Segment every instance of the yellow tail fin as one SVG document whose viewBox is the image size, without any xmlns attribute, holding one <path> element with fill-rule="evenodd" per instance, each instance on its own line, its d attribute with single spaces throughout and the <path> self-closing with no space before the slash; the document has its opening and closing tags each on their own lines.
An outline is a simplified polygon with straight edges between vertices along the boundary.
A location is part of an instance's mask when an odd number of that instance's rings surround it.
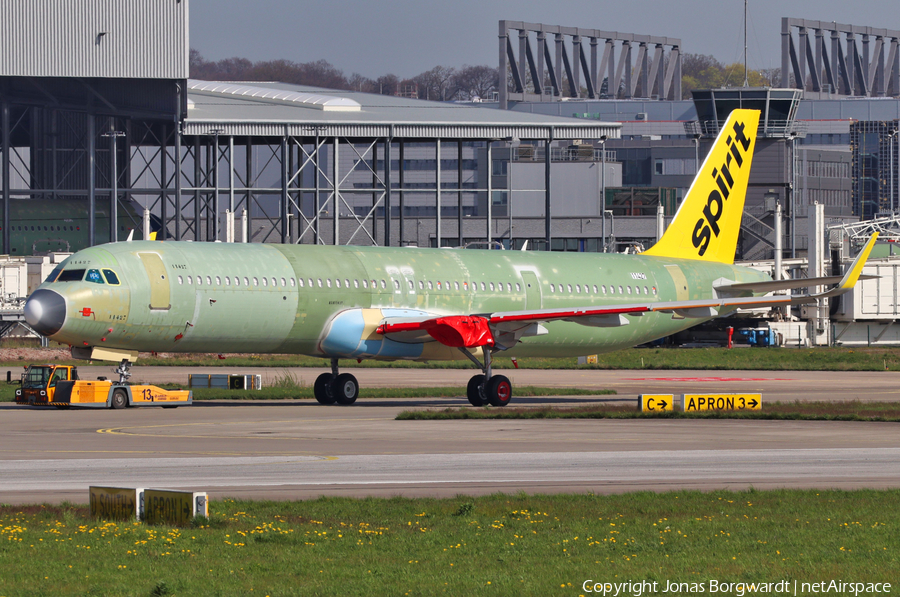
<svg viewBox="0 0 900 597">
<path fill-rule="evenodd" d="M 673 221 L 658 243 L 642 254 L 655 256 L 685 258 L 733 264 L 745 200 L 760 114 L 757 110 L 736 109 L 728 117 L 678 210 Z"/>
</svg>

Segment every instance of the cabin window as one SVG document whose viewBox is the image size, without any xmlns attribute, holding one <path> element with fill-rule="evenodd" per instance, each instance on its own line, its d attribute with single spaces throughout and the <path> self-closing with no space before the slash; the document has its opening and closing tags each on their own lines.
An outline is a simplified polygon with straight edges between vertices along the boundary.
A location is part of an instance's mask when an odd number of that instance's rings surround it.
<svg viewBox="0 0 900 597">
<path fill-rule="evenodd" d="M 581 293 L 581 286 L 582 285 L 578 284 L 576 286 L 576 293 Z"/>
<path fill-rule="evenodd" d="M 383 278 L 381 281 L 381 288 L 384 289 L 386 288 L 386 282 Z"/>
<path fill-rule="evenodd" d="M 605 285 L 601 285 L 600 288 L 602 293 L 605 294 L 606 294 L 606 287 Z"/>
<path fill-rule="evenodd" d="M 203 282 L 203 277 L 198 275 L 197 280 L 197 284 L 198 286 L 202 286 Z"/>
<path fill-rule="evenodd" d="M 619 295 L 620 294 L 624 294 L 624 290 L 622 286 L 620 285 L 618 288 Z"/>
<path fill-rule="evenodd" d="M 596 294 L 598 293 L 598 289 L 597 285 L 594 285 L 593 288 L 593 293 Z"/>
<path fill-rule="evenodd" d="M 400 284 L 399 280 L 395 280 L 397 279 L 393 280 L 395 290 L 399 291 L 400 289 Z"/>
<path fill-rule="evenodd" d="M 345 287 L 349 289 L 350 287 L 350 283 L 349 279 L 345 279 Z M 281 285 L 284 286 L 284 283 Z"/>
<path fill-rule="evenodd" d="M 105 284 L 101 274 L 99 270 L 95 269 L 89 269 L 86 276 L 84 281 L 100 284 Z"/>
<path fill-rule="evenodd" d="M 436 286 L 439 291 L 441 288 L 441 282 L 439 281 L 437 281 Z"/>
<path fill-rule="evenodd" d="M 486 291 L 486 284 L 483 282 L 481 282 L 481 289 L 482 291 Z"/>
<path fill-rule="evenodd" d="M 424 290 L 425 286 L 425 284 L 423 280 L 420 280 L 419 283 L 419 288 L 420 290 Z"/>
<path fill-rule="evenodd" d="M 627 286 L 627 293 L 630 295 L 632 292 L 632 288 L 629 284 L 629 286 Z"/>
<path fill-rule="evenodd" d="M 188 286 L 189 285 L 193 285 L 193 281 L 192 276 L 188 276 L 187 279 Z"/>
<path fill-rule="evenodd" d="M 646 285 L 644 288 L 644 293 L 645 295 L 649 295 L 650 294 L 649 289 Z"/>
<path fill-rule="evenodd" d="M 434 289 L 434 285 L 433 281 L 428 281 L 428 288 L 429 290 L 433 290 Z"/>
<path fill-rule="evenodd" d="M 271 284 L 273 287 L 277 287 L 277 279 L 273 277 L 271 280 Z"/>
<path fill-rule="evenodd" d="M 231 285 L 231 281 L 230 277 L 226 276 L 224 280 L 225 280 L 225 284 L 226 286 L 230 286 Z"/>
<path fill-rule="evenodd" d="M 290 284 L 292 288 L 296 286 L 297 279 L 293 278 L 290 278 Z M 302 279 L 301 280 L 302 282 Z"/>
<path fill-rule="evenodd" d="M 354 279 L 354 288 L 356 288 L 358 289 L 360 285 L 359 286 L 359 281 L 358 279 Z"/>
<path fill-rule="evenodd" d="M 304 281 L 302 278 L 298 278 L 297 281 L 299 283 L 299 287 L 304 287 Z"/>
<path fill-rule="evenodd" d="M 454 281 L 454 287 L 456 291 L 459 291 L 460 289 L 460 285 L 458 281 Z"/>
<path fill-rule="evenodd" d="M 206 276 L 206 281 L 207 285 L 212 285 L 212 280 L 210 276 Z"/>
<path fill-rule="evenodd" d="M 495 289 L 494 283 L 492 282 L 490 282 L 489 284 L 489 288 L 492 293 Z"/>
<path fill-rule="evenodd" d="M 320 278 L 318 279 L 317 280 L 318 286 L 319 288 L 323 287 L 323 283 L 321 278 Z"/>
<path fill-rule="evenodd" d="M 340 288 L 341 287 L 341 283 L 340 279 L 335 279 L 335 286 L 336 288 Z"/>
<path fill-rule="evenodd" d="M 516 283 L 515 288 L 516 286 L 516 292 L 521 292 L 521 285 L 520 283 Z"/>
<path fill-rule="evenodd" d="M 221 278 L 220 276 L 216 276 L 215 278 L 217 287 L 218 286 L 221 286 Z"/>
<path fill-rule="evenodd" d="M 412 280 L 408 280 L 408 282 L 409 290 L 414 291 L 415 289 L 415 285 L 413 281 Z"/>
<path fill-rule="evenodd" d="M 237 277 L 237 275 L 234 279 L 234 285 L 237 286 L 235 287 L 240 286 L 240 277 Z"/>
<path fill-rule="evenodd" d="M 364 289 L 368 288 L 368 281 L 364 279 L 363 281 L 362 279 L 362 286 Z"/>
<path fill-rule="evenodd" d="M 550 286 L 550 291 L 551 293 L 555 293 L 555 284 L 551 283 Z M 518 287 L 518 284 L 517 285 Z"/>
<path fill-rule="evenodd" d="M 102 272 L 108 284 L 113 285 L 119 285 L 120 283 L 119 279 L 117 275 L 113 270 L 109 269 L 103 269 Z"/>
<path fill-rule="evenodd" d="M 183 277 L 179 275 L 178 277 L 178 281 L 179 285 L 182 285 L 183 283 Z"/>
<path fill-rule="evenodd" d="M 449 281 L 445 281 L 444 289 L 448 291 L 449 291 L 451 287 Z"/>
<path fill-rule="evenodd" d="M 325 282 L 327 287 L 330 288 L 331 286 L 331 279 L 326 279 Z M 265 284 L 265 280 L 264 278 L 264 282 Z"/>
<path fill-rule="evenodd" d="M 657 293 L 657 289 L 656 287 L 652 287 L 652 290 L 654 297 Z"/>
<path fill-rule="evenodd" d="M 567 287 L 568 293 L 572 294 L 571 293 L 573 292 L 573 288 L 571 284 L 568 284 Z"/>
<path fill-rule="evenodd" d="M 84 278 L 85 270 L 83 269 L 73 269 L 71 270 L 64 270 L 59 276 L 56 281 L 61 282 L 80 281 Z"/>
</svg>

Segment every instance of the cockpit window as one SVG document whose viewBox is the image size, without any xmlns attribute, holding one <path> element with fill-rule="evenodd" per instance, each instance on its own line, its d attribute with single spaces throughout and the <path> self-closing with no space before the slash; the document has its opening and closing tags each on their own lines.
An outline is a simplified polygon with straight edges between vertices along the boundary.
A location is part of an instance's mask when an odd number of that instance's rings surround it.
<svg viewBox="0 0 900 597">
<path fill-rule="evenodd" d="M 104 280 L 100 273 L 100 271 L 96 269 L 89 269 L 85 281 L 91 282 L 99 284 L 105 284 Z"/>
<path fill-rule="evenodd" d="M 59 276 L 56 281 L 59 282 L 80 281 L 84 278 L 85 270 L 83 269 L 72 269 L 63 271 Z"/>
<path fill-rule="evenodd" d="M 51 283 L 56 281 L 63 269 L 63 265 L 59 265 L 55 268 L 54 268 L 47 278 L 45 280 L 46 283 Z"/>
<path fill-rule="evenodd" d="M 119 279 L 114 271 L 109 269 L 104 269 L 103 272 L 104 275 L 108 284 L 113 285 L 119 285 L 120 283 Z"/>
</svg>

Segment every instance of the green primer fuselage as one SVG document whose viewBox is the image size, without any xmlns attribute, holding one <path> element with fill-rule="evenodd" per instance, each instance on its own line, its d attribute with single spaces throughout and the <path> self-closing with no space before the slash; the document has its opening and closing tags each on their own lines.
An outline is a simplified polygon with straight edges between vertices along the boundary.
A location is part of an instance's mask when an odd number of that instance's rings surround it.
<svg viewBox="0 0 900 597">
<path fill-rule="evenodd" d="M 42 286 L 66 296 L 66 323 L 52 339 L 78 346 L 145 351 L 291 353 L 319 356 L 425 360 L 466 358 L 459 352 L 436 342 L 374 349 L 374 326 L 383 316 L 460 315 L 713 298 L 713 281 L 749 282 L 769 279 L 762 273 L 735 265 L 636 255 L 368 247 L 134 241 L 103 245 L 78 252 L 62 263 L 63 269 L 111 268 L 120 280 L 119 285 L 83 281 L 46 283 Z M 523 338 L 506 356 L 576 356 L 628 347 L 671 334 L 699 323 L 705 319 L 675 317 L 669 312 L 627 316 L 628 325 L 599 328 L 563 321 L 546 323 L 547 334 Z M 338 323 L 350 312 L 360 325 Z"/>
</svg>

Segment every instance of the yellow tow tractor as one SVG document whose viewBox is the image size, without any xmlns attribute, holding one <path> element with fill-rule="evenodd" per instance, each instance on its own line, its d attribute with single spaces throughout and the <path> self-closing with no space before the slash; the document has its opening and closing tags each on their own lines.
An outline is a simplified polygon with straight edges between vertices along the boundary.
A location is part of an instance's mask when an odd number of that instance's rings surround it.
<svg viewBox="0 0 900 597">
<path fill-rule="evenodd" d="M 45 364 L 47 365 L 30 365 L 22 375 L 21 386 L 15 393 L 15 403 L 20 404 L 65 408 L 72 406 L 119 409 L 131 406 L 159 406 L 170 408 L 192 404 L 192 392 L 184 390 L 167 390 L 151 385 L 133 385 L 126 382 L 124 374 L 118 383 L 101 378 L 95 381 L 79 380 L 76 366 Z"/>
</svg>

